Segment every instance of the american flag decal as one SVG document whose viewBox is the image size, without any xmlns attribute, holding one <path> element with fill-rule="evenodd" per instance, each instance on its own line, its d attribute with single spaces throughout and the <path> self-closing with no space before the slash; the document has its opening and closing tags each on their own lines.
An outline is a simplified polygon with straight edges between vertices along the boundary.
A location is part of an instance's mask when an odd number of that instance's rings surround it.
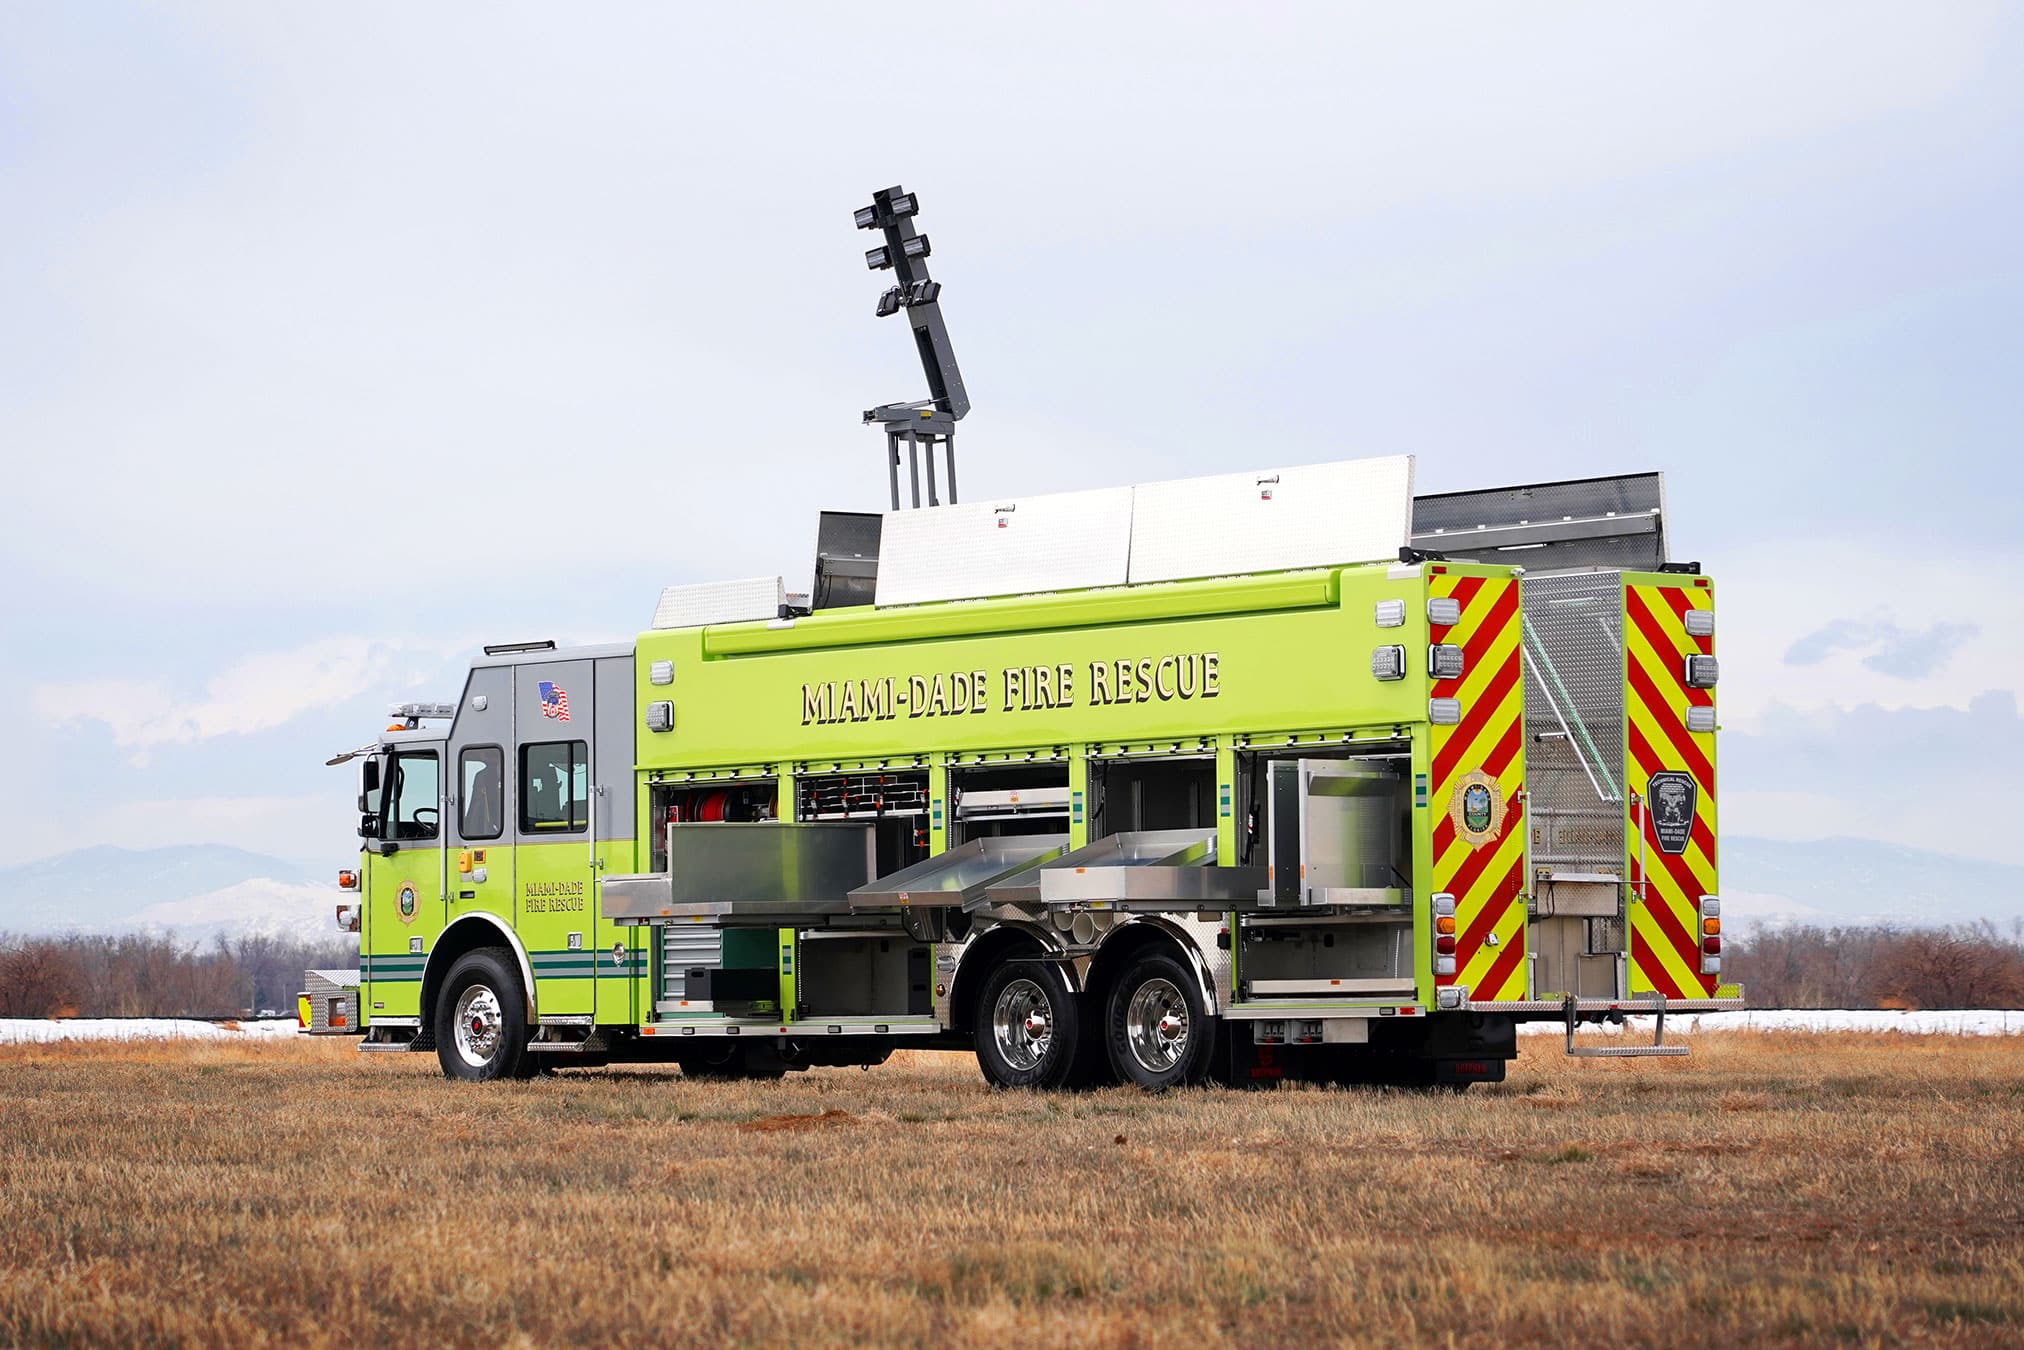
<svg viewBox="0 0 2024 1350">
<path fill-rule="evenodd" d="M 570 720 L 569 703 L 567 693 L 558 685 L 549 681 L 540 681 L 537 687 L 543 716 L 566 722 Z"/>
</svg>

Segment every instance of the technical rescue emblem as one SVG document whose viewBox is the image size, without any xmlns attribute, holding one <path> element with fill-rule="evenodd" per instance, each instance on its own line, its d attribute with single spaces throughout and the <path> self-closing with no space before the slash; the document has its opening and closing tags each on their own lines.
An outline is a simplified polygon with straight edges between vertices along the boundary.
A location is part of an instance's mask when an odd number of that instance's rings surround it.
<svg viewBox="0 0 2024 1350">
<path fill-rule="evenodd" d="M 1698 793 L 1697 784 L 1691 775 L 1682 771 L 1661 771 L 1650 776 L 1647 792 L 1647 809 L 1650 815 L 1653 836 L 1662 852 L 1669 855 L 1680 855 L 1686 851 L 1694 825 Z"/>
<path fill-rule="evenodd" d="M 413 883 L 404 881 L 399 888 L 397 898 L 397 910 L 402 924 L 410 924 L 414 922 L 418 911 L 417 894 Z"/>
<path fill-rule="evenodd" d="M 1496 841 L 1503 833 L 1507 812 L 1504 792 L 1497 780 L 1479 768 L 1463 774 L 1457 782 L 1452 795 L 1449 812 L 1457 837 L 1474 850 Z"/>
</svg>

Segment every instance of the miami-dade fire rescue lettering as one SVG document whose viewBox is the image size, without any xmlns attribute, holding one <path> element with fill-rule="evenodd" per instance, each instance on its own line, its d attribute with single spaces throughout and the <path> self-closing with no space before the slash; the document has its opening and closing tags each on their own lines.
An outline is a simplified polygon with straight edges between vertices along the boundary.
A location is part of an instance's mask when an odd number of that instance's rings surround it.
<svg viewBox="0 0 2024 1350">
<path fill-rule="evenodd" d="M 801 685 L 802 725 L 819 725 L 961 715 L 981 713 L 994 707 L 1003 712 L 1051 710 L 1076 707 L 1079 669 L 1077 664 L 1015 666 L 999 670 L 995 683 L 989 670 L 823 681 Z M 1219 652 L 1200 652 L 1088 662 L 1084 701 L 1090 706 L 1217 698 L 1221 694 Z"/>
</svg>

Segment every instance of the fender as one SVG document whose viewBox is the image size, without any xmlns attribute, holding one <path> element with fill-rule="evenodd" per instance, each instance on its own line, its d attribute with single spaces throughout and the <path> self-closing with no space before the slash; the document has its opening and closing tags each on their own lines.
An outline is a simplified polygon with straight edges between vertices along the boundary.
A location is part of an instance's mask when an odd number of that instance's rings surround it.
<svg viewBox="0 0 2024 1350">
<path fill-rule="evenodd" d="M 1195 974 L 1206 1012 L 1212 1016 L 1219 1012 L 1216 986 L 1195 936 L 1162 916 L 1141 915 L 1113 927 L 1098 948 L 1097 955 L 1101 958 L 1105 949 L 1121 935 L 1135 932 L 1142 934 L 1149 930 L 1159 933 L 1180 949 L 1188 966 Z"/>
<path fill-rule="evenodd" d="M 523 945 L 511 928 L 497 916 L 487 912 L 479 911 L 461 916 L 450 924 L 432 945 L 423 973 L 422 982 L 423 989 L 435 989 L 447 974 L 454 957 L 438 963 L 438 955 L 449 945 L 445 940 L 470 925 L 488 922 L 498 933 L 512 952 L 518 964 L 526 997 L 526 1018 L 530 1029 L 537 1025 L 536 989 L 529 958 Z M 478 945 L 493 945 L 488 941 Z"/>
</svg>

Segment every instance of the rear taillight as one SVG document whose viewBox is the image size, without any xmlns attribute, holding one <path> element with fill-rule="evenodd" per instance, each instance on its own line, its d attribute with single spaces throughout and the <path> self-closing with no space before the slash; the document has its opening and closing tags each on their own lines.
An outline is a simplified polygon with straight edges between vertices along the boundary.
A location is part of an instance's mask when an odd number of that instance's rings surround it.
<svg viewBox="0 0 2024 1350">
<path fill-rule="evenodd" d="M 1722 945 L 1719 898 L 1715 896 L 1701 896 L 1699 903 L 1701 938 L 1701 974 L 1718 974 L 1721 969 Z"/>
<path fill-rule="evenodd" d="M 1435 949 L 1435 975 L 1440 976 L 1452 976 L 1457 973 L 1455 928 L 1456 924 L 1456 898 L 1450 893 L 1438 893 L 1430 898 L 1436 928 Z"/>
</svg>

